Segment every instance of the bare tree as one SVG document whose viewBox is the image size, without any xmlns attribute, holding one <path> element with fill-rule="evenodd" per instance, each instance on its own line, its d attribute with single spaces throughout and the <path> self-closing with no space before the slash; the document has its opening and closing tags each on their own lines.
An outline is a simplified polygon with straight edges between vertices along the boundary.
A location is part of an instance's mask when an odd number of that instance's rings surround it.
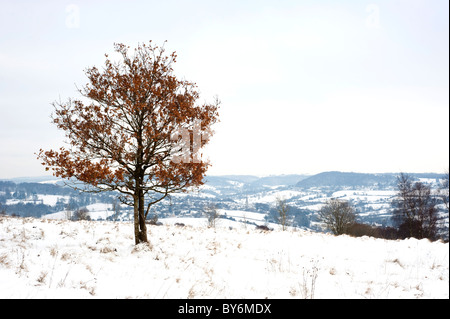
<svg viewBox="0 0 450 319">
<path fill-rule="evenodd" d="M 114 221 L 117 221 L 119 217 L 121 211 L 121 207 L 119 202 L 118 200 L 114 198 L 112 202 L 112 206 L 113 216 Z"/>
<path fill-rule="evenodd" d="M 73 216 L 73 211 L 69 205 L 68 205 L 65 207 L 64 214 L 65 219 L 70 220 L 72 220 Z"/>
<path fill-rule="evenodd" d="M 217 207 L 215 204 L 207 204 L 203 209 L 203 213 L 206 217 L 207 219 L 208 227 L 212 227 L 215 228 L 217 221 L 220 217 Z"/>
<path fill-rule="evenodd" d="M 439 192 L 439 193 L 444 205 L 448 215 L 449 211 L 449 170 L 447 169 L 448 170 L 444 173 L 444 177 L 442 181 L 441 182 L 441 186 Z"/>
<path fill-rule="evenodd" d="M 91 218 L 89 214 L 89 210 L 85 207 L 84 207 L 76 210 L 73 216 L 73 219 L 76 220 L 91 220 Z"/>
<path fill-rule="evenodd" d="M 397 197 L 393 200 L 392 205 L 394 208 L 392 216 L 394 222 L 397 226 L 399 231 L 399 235 L 403 237 L 409 237 L 435 239 L 437 234 L 437 201 L 436 197 L 432 195 L 431 187 L 420 182 L 413 182 L 411 176 L 401 173 L 397 179 L 397 184 L 398 192 Z"/>
<path fill-rule="evenodd" d="M 329 199 L 319 212 L 319 218 L 333 234 L 338 235 L 344 234 L 348 232 L 349 227 L 353 225 L 356 221 L 356 217 L 354 209 L 347 200 L 346 201 L 335 199 Z"/>
<path fill-rule="evenodd" d="M 149 222 L 150 225 L 161 225 L 161 222 L 158 221 L 159 217 L 157 213 L 156 213 L 152 215 Z"/>
<path fill-rule="evenodd" d="M 289 213 L 289 205 L 288 207 L 287 202 L 285 199 L 277 198 L 276 201 L 276 213 L 274 217 L 275 221 L 282 226 L 282 230 L 285 231 L 291 224 Z"/>
</svg>

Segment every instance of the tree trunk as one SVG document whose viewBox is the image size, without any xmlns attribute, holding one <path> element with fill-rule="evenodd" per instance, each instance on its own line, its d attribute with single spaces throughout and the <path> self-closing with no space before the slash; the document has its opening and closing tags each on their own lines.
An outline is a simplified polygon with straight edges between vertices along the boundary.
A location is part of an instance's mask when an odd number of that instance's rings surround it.
<svg viewBox="0 0 450 319">
<path fill-rule="evenodd" d="M 142 189 L 140 189 L 139 192 L 139 218 L 140 238 L 140 242 L 148 242 L 147 235 L 147 230 L 146 228 L 144 210 L 145 212 L 144 205 L 144 197 Z"/>
<path fill-rule="evenodd" d="M 135 243 L 136 245 L 139 244 L 139 232 L 140 234 L 139 225 L 139 202 L 138 197 L 135 193 L 134 198 L 134 227 L 135 239 Z"/>
<path fill-rule="evenodd" d="M 148 242 L 146 224 L 145 225 L 144 206 L 144 198 L 142 190 L 135 192 L 134 199 L 134 221 L 135 243 L 136 245 L 144 242 Z"/>
</svg>

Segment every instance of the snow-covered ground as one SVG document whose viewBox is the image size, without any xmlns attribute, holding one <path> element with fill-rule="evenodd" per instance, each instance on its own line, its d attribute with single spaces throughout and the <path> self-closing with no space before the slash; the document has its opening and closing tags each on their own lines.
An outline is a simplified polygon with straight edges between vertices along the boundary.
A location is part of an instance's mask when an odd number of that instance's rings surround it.
<svg viewBox="0 0 450 319">
<path fill-rule="evenodd" d="M 264 224 L 265 222 L 265 214 L 254 212 L 245 211 L 239 210 L 235 210 L 219 209 L 218 212 L 220 215 L 224 215 L 224 216 L 233 218 L 238 221 L 243 222 L 248 222 L 260 224 Z"/>
<path fill-rule="evenodd" d="M 391 241 L 366 237 L 356 238 L 297 230 L 264 232 L 238 222 L 223 220 L 215 229 L 206 227 L 205 219 L 161 219 L 163 226 L 149 226 L 149 244 L 134 245 L 133 224 L 124 222 L 84 221 L 75 222 L 64 220 L 0 217 L 0 298 L 368 298 L 449 298 L 449 243 L 413 239 Z M 174 225 L 177 220 L 186 223 L 185 228 Z"/>
</svg>

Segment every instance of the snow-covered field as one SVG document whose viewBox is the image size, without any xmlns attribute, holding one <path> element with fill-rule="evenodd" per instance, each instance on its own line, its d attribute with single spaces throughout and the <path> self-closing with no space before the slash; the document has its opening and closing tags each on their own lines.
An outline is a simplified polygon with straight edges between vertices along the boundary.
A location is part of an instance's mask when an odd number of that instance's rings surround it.
<svg viewBox="0 0 450 319">
<path fill-rule="evenodd" d="M 133 224 L 120 222 L 81 221 L 77 222 L 61 220 L 0 217 L 0 298 L 368 298 L 449 298 L 449 243 L 413 239 L 390 241 L 366 237 L 356 238 L 303 231 L 279 231 L 265 232 L 257 230 L 252 226 L 226 220 L 215 229 L 206 227 L 205 219 L 183 219 L 185 227 L 174 226 L 175 220 L 161 220 L 164 226 L 149 226 L 149 244 L 134 245 Z"/>
</svg>

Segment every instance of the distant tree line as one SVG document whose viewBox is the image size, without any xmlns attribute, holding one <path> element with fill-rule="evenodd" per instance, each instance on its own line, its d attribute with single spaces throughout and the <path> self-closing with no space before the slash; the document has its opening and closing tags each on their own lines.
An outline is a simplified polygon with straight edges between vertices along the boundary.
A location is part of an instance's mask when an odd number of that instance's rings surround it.
<svg viewBox="0 0 450 319">
<path fill-rule="evenodd" d="M 282 229 L 285 230 L 287 226 L 300 227 L 310 228 L 310 219 L 311 211 L 307 210 L 291 205 L 289 205 L 287 201 L 282 199 L 277 199 L 274 205 L 265 204 L 261 203 L 255 203 L 255 208 L 257 212 L 267 213 L 265 218 L 266 222 L 276 223 L 281 225 Z"/>
<path fill-rule="evenodd" d="M 54 208 L 50 206 L 42 204 L 26 203 L 19 202 L 19 203 L 11 205 L 2 205 L 1 214 L 8 215 L 20 217 L 36 217 L 38 218 L 50 212 L 54 212 Z"/>
<path fill-rule="evenodd" d="M 71 210 L 75 211 L 93 203 L 100 202 L 110 202 L 112 193 L 93 194 L 80 192 L 71 188 L 53 184 L 33 183 L 16 183 L 9 181 L 0 181 L 0 205 L 2 214 L 23 217 L 40 217 L 47 214 L 67 210 Z M 51 206 L 44 204 L 43 200 L 37 195 L 56 195 L 61 197 L 57 199 L 56 204 Z M 17 200 L 12 202 L 7 200 Z"/>
<path fill-rule="evenodd" d="M 321 209 L 319 213 L 319 220 L 325 224 L 326 228 L 336 235 L 348 234 L 354 236 L 368 236 L 379 237 L 389 239 L 403 239 L 411 237 L 421 239 L 426 238 L 430 240 L 444 239 L 448 241 L 448 229 L 439 229 L 438 223 L 439 215 L 439 205 L 443 204 L 448 217 L 448 175 L 447 173 L 439 190 L 433 190 L 430 186 L 418 181 L 413 181 L 412 176 L 401 173 L 397 179 L 397 193 L 391 204 L 392 208 L 392 215 L 393 227 L 378 227 L 357 222 L 357 215 L 353 206 L 347 201 L 336 199 L 329 200 Z"/>
</svg>

